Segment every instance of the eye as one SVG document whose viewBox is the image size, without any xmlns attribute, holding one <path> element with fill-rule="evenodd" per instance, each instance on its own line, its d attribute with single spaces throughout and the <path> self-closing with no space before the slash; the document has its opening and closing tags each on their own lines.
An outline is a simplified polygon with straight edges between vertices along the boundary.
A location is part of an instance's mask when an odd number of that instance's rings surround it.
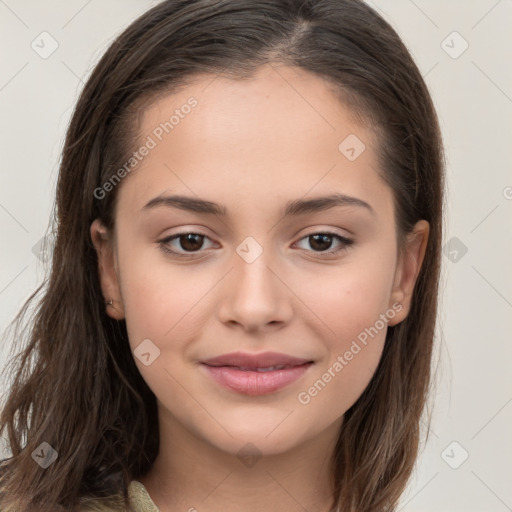
<svg viewBox="0 0 512 512">
<path fill-rule="evenodd" d="M 346 249 L 355 242 L 354 241 L 345 237 L 332 232 L 321 232 L 310 234 L 300 240 L 300 242 L 306 240 L 313 249 L 313 252 L 324 253 L 330 255 L 335 254 Z M 329 250 L 335 240 L 338 241 L 338 248 L 333 250 Z"/>
<path fill-rule="evenodd" d="M 170 236 L 158 241 L 161 249 L 166 253 L 181 257 L 190 257 L 205 251 L 201 251 L 204 247 L 205 240 L 210 240 L 210 238 L 200 233 L 188 232 L 182 232 Z M 313 250 L 305 249 L 311 252 L 315 252 L 322 256 L 325 254 L 326 256 L 335 254 L 348 248 L 354 241 L 345 237 L 332 232 L 320 232 L 310 234 L 302 238 L 299 242 L 307 241 Z M 330 250 L 334 241 L 338 241 L 338 246 L 335 250 Z"/>
<path fill-rule="evenodd" d="M 187 232 L 183 232 L 164 238 L 158 242 L 163 251 L 180 257 L 184 257 L 191 256 L 202 248 L 205 240 L 211 240 L 207 236 L 199 233 Z"/>
</svg>

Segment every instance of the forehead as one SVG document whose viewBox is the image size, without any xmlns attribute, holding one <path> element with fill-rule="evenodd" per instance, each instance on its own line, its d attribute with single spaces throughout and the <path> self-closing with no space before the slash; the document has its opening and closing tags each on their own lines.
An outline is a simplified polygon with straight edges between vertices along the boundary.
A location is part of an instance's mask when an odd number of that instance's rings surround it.
<svg viewBox="0 0 512 512">
<path fill-rule="evenodd" d="M 139 127 L 142 135 L 153 132 L 161 122 L 169 121 L 173 113 L 181 114 L 181 110 L 188 110 L 187 103 L 192 96 L 197 102 L 187 123 L 181 123 L 188 114 L 172 121 L 172 136 L 165 138 L 170 139 L 181 134 L 183 139 L 189 138 L 190 132 L 194 132 L 195 138 L 202 137 L 205 142 L 222 142 L 223 146 L 239 144 L 244 138 L 244 147 L 250 148 L 264 141 L 269 149 L 276 147 L 283 151 L 282 142 L 306 139 L 315 144 L 321 136 L 327 145 L 338 147 L 337 141 L 344 130 L 357 127 L 358 133 L 369 142 L 371 134 L 363 133 L 368 129 L 358 122 L 350 106 L 342 103 L 332 84 L 298 67 L 271 64 L 260 67 L 251 78 L 235 79 L 222 75 L 202 74 L 190 78 L 186 86 L 182 86 L 174 93 L 160 98 L 143 111 Z M 274 142 L 269 146 L 269 134 Z"/>
<path fill-rule="evenodd" d="M 361 196 L 375 195 L 384 184 L 379 175 L 375 134 L 356 117 L 353 111 L 339 100 L 330 83 L 299 68 L 267 64 L 249 79 L 234 79 L 219 75 L 198 75 L 184 87 L 153 102 L 142 112 L 138 129 L 140 142 L 152 141 L 151 148 L 128 181 L 133 183 L 124 194 L 137 203 L 168 190 L 190 193 L 206 198 L 213 194 L 218 202 L 227 203 L 232 196 L 257 203 L 269 198 L 288 200 L 304 196 L 310 191 L 315 194 L 334 191 Z"/>
</svg>

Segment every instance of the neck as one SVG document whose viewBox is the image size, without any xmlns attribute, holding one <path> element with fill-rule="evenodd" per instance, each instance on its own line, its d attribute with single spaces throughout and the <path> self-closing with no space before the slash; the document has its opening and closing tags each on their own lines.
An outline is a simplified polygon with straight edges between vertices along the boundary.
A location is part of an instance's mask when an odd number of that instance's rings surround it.
<svg viewBox="0 0 512 512">
<path fill-rule="evenodd" d="M 294 512 L 305 509 L 309 512 L 328 512 L 332 503 L 331 460 L 342 419 L 336 422 L 320 435 L 303 443 L 284 453 L 265 454 L 247 445 L 240 452 L 229 453 L 197 437 L 172 417 L 160 414 L 160 444 L 159 453 L 149 473 L 137 479 L 146 487 L 152 499 L 161 512 L 189 511 L 211 512 L 221 510 L 225 512 L 259 512 L 263 510 L 274 510 Z"/>
</svg>

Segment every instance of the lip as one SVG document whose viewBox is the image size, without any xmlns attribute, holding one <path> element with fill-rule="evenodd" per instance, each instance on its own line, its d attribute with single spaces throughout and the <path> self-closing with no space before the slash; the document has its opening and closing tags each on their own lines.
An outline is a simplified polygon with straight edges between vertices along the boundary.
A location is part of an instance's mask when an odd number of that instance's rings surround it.
<svg viewBox="0 0 512 512">
<path fill-rule="evenodd" d="M 240 352 L 236 352 L 215 357 L 202 362 L 201 366 L 208 375 L 221 385 L 239 393 L 253 396 L 270 394 L 284 388 L 296 381 L 304 375 L 314 363 L 310 360 L 273 352 L 266 352 L 258 354 L 252 354 Z M 270 368 L 277 366 L 282 368 L 261 371 L 262 368 Z"/>
<path fill-rule="evenodd" d="M 309 359 L 304 359 L 281 353 L 273 352 L 265 352 L 254 354 L 243 352 L 233 352 L 205 360 L 203 363 L 212 366 L 229 366 L 244 367 L 253 369 L 260 368 L 264 368 L 281 365 L 292 366 L 298 366 L 312 361 Z"/>
</svg>

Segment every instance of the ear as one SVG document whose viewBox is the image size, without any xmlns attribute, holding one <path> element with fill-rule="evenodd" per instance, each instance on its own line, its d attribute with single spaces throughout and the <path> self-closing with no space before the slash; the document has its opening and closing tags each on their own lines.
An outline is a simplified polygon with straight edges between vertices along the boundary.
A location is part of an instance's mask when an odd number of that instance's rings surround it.
<svg viewBox="0 0 512 512">
<path fill-rule="evenodd" d="M 113 301 L 111 305 L 105 304 L 106 311 L 109 316 L 117 320 L 124 319 L 124 312 L 120 290 L 116 255 L 114 249 L 114 243 L 112 235 L 99 219 L 95 219 L 91 225 L 90 230 L 90 235 L 98 256 L 98 268 L 101 288 L 106 302 Z"/>
<path fill-rule="evenodd" d="M 415 225 L 412 231 L 407 237 L 406 243 L 402 254 L 400 254 L 395 274 L 394 282 L 389 307 L 397 303 L 401 304 L 402 308 L 393 318 L 389 320 L 388 325 L 392 326 L 400 323 L 406 318 L 410 310 L 414 287 L 422 265 L 427 247 L 430 228 L 429 223 L 425 220 L 420 220 Z"/>
</svg>

